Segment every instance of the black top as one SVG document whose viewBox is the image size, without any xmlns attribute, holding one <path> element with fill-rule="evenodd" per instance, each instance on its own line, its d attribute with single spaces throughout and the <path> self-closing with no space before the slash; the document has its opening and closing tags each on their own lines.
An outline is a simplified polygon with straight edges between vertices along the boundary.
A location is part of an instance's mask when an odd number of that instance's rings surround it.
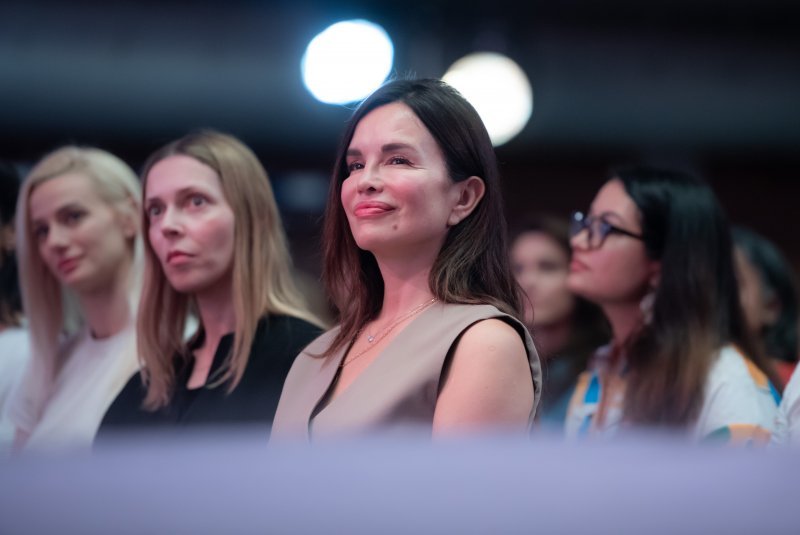
<svg viewBox="0 0 800 535">
<path fill-rule="evenodd" d="M 186 386 L 193 369 L 194 359 L 175 358 L 175 389 L 169 405 L 155 412 L 146 411 L 142 406 L 146 391 L 139 373 L 134 376 L 115 399 L 103 418 L 98 433 L 98 439 L 119 430 L 141 429 L 145 427 L 157 429 L 178 428 L 201 425 L 248 424 L 264 425 L 267 429 L 272 423 L 284 382 L 296 356 L 322 332 L 319 328 L 303 320 L 294 317 L 270 315 L 262 318 L 258 325 L 245 371 L 237 387 L 228 395 L 228 382 L 212 387 L 207 383 L 214 382 L 215 373 L 230 351 L 233 343 L 233 333 L 226 334 L 220 339 L 209 374 L 209 379 L 204 387 L 189 390 Z"/>
</svg>

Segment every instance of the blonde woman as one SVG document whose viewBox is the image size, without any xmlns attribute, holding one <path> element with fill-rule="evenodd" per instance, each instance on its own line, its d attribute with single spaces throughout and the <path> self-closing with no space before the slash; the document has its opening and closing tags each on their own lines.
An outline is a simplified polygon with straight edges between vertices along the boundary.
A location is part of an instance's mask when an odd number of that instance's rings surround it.
<svg viewBox="0 0 800 535">
<path fill-rule="evenodd" d="M 136 329 L 143 368 L 141 376 L 132 379 L 108 411 L 103 423 L 103 432 L 133 427 L 247 424 L 270 426 L 285 378 L 296 354 L 320 333 L 316 320 L 306 309 L 292 281 L 290 260 L 286 240 L 268 177 L 254 154 L 236 138 L 207 130 L 189 135 L 158 150 L 146 163 L 143 174 L 146 245 L 144 289 Z M 191 310 L 199 317 L 199 330 L 186 344 L 183 335 Z"/>
<path fill-rule="evenodd" d="M 109 404 L 137 369 L 134 329 L 135 303 L 138 297 L 137 274 L 141 247 L 139 231 L 139 183 L 131 169 L 117 157 L 98 149 L 67 146 L 48 155 L 31 170 L 20 191 L 17 210 L 17 247 L 21 288 L 29 327 L 32 355 L 21 381 L 12 395 L 7 412 L 16 429 L 15 441 L 16 447 L 76 447 L 89 445 Z"/>
</svg>

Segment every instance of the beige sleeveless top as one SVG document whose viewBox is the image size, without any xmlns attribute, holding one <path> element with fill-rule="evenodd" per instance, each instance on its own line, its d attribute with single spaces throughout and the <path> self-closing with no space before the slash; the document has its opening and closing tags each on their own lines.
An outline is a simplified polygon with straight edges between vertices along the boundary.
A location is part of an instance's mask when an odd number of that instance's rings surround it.
<svg viewBox="0 0 800 535">
<path fill-rule="evenodd" d="M 371 433 L 419 431 L 430 433 L 444 365 L 453 344 L 468 327 L 481 320 L 495 318 L 505 321 L 517 330 L 524 342 L 529 360 L 534 391 L 534 402 L 529 414 L 529 425 L 533 420 L 541 392 L 541 365 L 530 335 L 520 322 L 490 305 L 458 305 L 437 303 L 422 312 L 398 334 L 353 383 L 318 410 L 336 378 L 339 366 L 347 351 L 347 346 L 329 357 L 313 356 L 323 354 L 338 332 L 338 327 L 326 332 L 309 345 L 296 359 L 285 382 L 273 424 L 272 437 L 310 440 L 325 437 L 343 437 Z"/>
</svg>

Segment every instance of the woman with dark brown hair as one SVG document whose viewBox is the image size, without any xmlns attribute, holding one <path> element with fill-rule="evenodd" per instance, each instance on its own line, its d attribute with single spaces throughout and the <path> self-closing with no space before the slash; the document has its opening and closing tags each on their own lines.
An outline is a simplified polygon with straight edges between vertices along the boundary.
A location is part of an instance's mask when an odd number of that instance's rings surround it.
<svg viewBox="0 0 800 535">
<path fill-rule="evenodd" d="M 496 159 L 487 133 L 477 113 L 454 89 L 437 80 L 398 80 L 386 84 L 358 106 L 344 133 L 331 183 L 324 230 L 324 281 L 341 318 L 339 326 L 321 336 L 298 356 L 285 383 L 274 424 L 273 436 L 304 438 L 368 433 L 412 426 L 431 434 L 492 429 L 525 430 L 530 426 L 540 394 L 540 364 L 528 332 L 519 320 L 520 294 L 509 265 Z"/>
<path fill-rule="evenodd" d="M 575 213 L 573 220 L 573 254 L 568 281 L 570 289 L 600 306 L 614 331 L 612 344 L 596 352 L 572 399 L 567 418 L 568 436 L 616 434 L 621 428 L 661 427 L 680 431 L 695 439 L 717 438 L 735 442 L 763 442 L 769 438 L 777 406 L 773 372 L 749 337 L 741 308 L 732 254 L 733 248 L 728 220 L 709 186 L 691 175 L 657 168 L 639 167 L 618 170 L 594 197 L 589 214 Z"/>
</svg>

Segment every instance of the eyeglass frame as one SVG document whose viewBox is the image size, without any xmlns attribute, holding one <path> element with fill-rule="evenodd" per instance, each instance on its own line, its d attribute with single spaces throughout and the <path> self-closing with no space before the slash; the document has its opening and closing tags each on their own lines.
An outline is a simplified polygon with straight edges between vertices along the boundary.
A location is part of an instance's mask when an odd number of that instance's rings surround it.
<svg viewBox="0 0 800 535">
<path fill-rule="evenodd" d="M 569 229 L 570 237 L 573 238 L 585 230 L 588 232 L 587 243 L 592 250 L 601 248 L 609 234 L 621 234 L 644 242 L 644 235 L 637 234 L 617 226 L 609 222 L 602 216 L 595 216 L 587 215 L 580 211 L 573 211 L 570 216 L 570 222 Z M 592 227 L 594 221 L 598 221 L 602 224 L 599 229 L 599 242 L 593 246 L 592 242 L 594 230 Z"/>
</svg>

